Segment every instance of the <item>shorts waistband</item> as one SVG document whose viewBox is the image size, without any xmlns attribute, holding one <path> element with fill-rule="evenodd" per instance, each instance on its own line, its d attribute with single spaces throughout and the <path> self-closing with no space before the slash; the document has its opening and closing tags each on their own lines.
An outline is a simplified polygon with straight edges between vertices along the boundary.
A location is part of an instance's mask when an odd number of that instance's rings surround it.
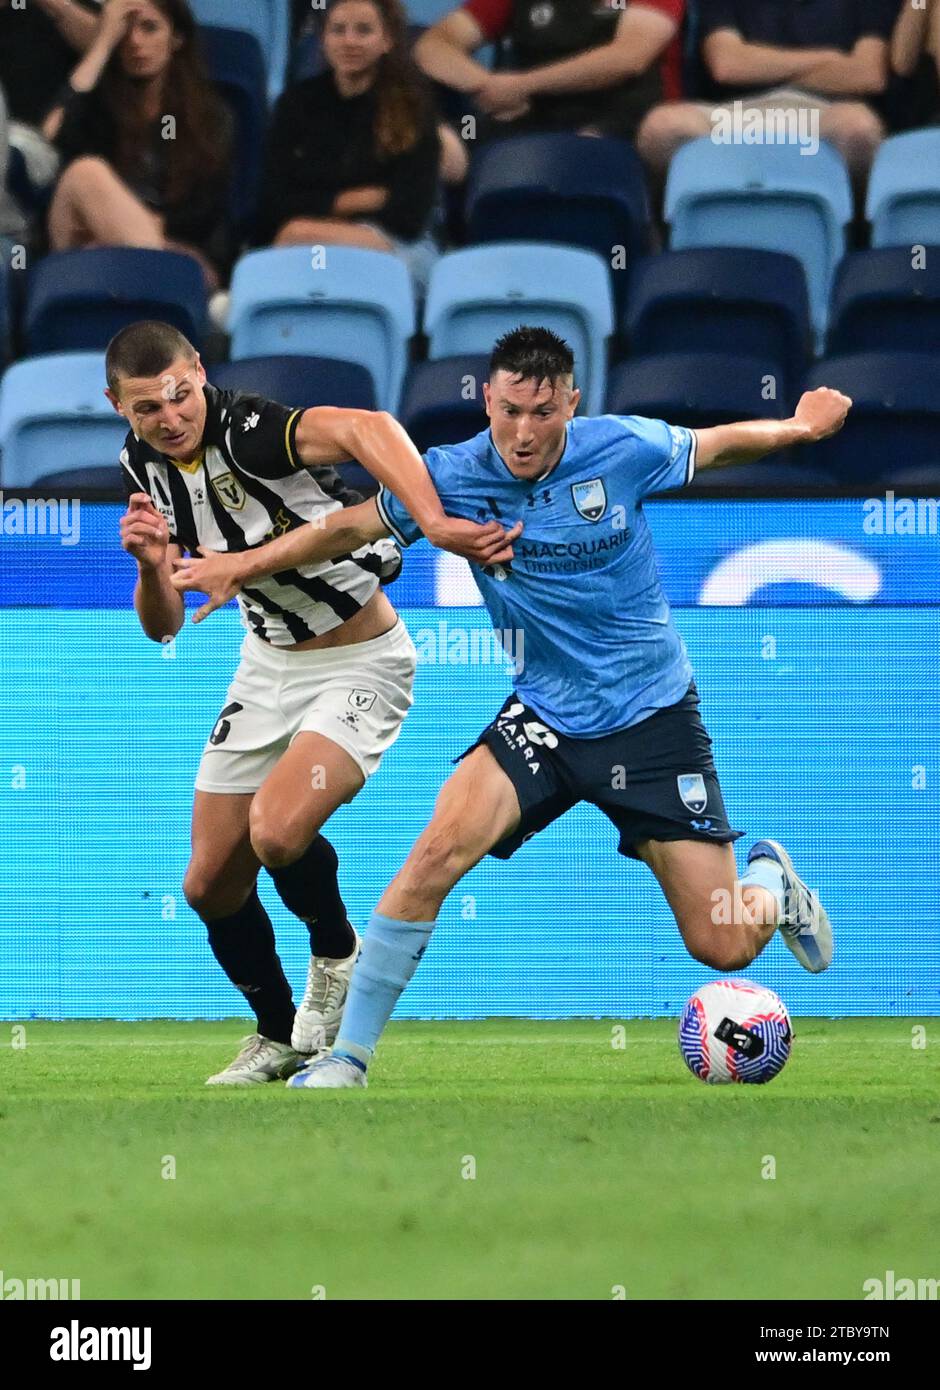
<svg viewBox="0 0 940 1390">
<path fill-rule="evenodd" d="M 276 647 L 266 642 L 250 629 L 246 632 L 242 648 L 243 655 L 248 655 L 271 668 L 283 671 L 307 667 L 325 669 L 375 653 L 411 644 L 411 640 L 403 620 L 399 617 L 397 621 L 388 631 L 373 638 L 336 647 L 298 651 L 290 648 Z"/>
</svg>

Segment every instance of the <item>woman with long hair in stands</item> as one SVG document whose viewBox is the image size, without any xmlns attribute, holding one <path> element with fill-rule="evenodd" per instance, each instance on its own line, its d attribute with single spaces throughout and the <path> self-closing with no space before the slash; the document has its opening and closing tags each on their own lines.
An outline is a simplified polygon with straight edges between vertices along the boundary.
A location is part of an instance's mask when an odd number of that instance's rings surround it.
<svg viewBox="0 0 940 1390">
<path fill-rule="evenodd" d="M 329 0 L 322 18 L 321 47 L 327 70 L 287 88 L 277 104 L 270 132 L 258 230 L 258 242 L 280 246 L 337 243 L 391 252 L 404 260 L 419 283 L 425 279 L 436 251 L 430 232 L 437 195 L 441 149 L 437 116 L 429 86 L 412 62 L 408 49 L 406 14 L 399 0 Z"/>
<path fill-rule="evenodd" d="M 97 35 L 43 122 L 43 131 L 62 154 L 63 168 L 46 216 L 51 250 L 110 245 L 173 249 L 193 255 L 203 267 L 209 288 L 215 289 L 230 252 L 226 222 L 231 170 L 231 115 L 209 80 L 197 47 L 197 26 L 185 0 L 106 0 Z"/>
</svg>

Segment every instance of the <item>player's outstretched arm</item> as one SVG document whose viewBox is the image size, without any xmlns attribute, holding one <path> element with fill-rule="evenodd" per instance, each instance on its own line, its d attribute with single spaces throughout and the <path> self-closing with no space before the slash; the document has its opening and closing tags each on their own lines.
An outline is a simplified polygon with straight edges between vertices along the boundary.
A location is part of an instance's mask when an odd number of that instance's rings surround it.
<svg viewBox="0 0 940 1390">
<path fill-rule="evenodd" d="M 755 461 L 770 453 L 796 445 L 817 442 L 834 434 L 842 427 L 852 403 L 851 399 L 831 388 L 821 387 L 802 395 L 793 418 L 785 420 L 767 420 L 749 421 L 697 430 L 696 470 Z"/>
<path fill-rule="evenodd" d="M 304 411 L 296 430 L 295 449 L 302 465 L 312 468 L 354 458 L 401 501 L 430 543 L 480 564 L 493 564 L 492 547 L 495 525 L 503 539 L 507 534 L 497 522 L 483 525 L 446 515 L 425 463 L 404 428 L 389 413 L 315 406 Z"/>
<path fill-rule="evenodd" d="M 253 549 L 236 553 L 220 553 L 199 549 L 199 556 L 175 560 L 171 585 L 179 593 L 189 590 L 207 593 L 208 601 L 194 613 L 192 621 L 197 623 L 228 602 L 247 584 L 283 570 L 328 560 L 347 553 L 390 533 L 380 518 L 374 499 L 355 506 L 339 509 Z"/>
<path fill-rule="evenodd" d="M 281 571 L 328 560 L 355 550 L 390 533 L 380 516 L 374 498 L 361 504 L 337 510 L 258 547 L 240 553 L 226 554 L 200 550 L 199 556 L 175 560 L 171 584 L 176 591 L 192 590 L 208 594 L 207 602 L 194 613 L 193 621 L 197 623 L 228 602 L 247 584 Z M 482 529 L 488 533 L 488 551 L 484 549 L 480 563 L 491 564 L 510 559 L 512 554 L 504 529 L 495 522 Z"/>
</svg>

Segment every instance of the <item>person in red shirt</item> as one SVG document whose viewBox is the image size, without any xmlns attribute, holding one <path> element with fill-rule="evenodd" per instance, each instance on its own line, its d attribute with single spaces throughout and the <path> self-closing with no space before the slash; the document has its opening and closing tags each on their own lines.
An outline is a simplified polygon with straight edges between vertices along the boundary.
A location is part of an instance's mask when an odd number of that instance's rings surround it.
<svg viewBox="0 0 940 1390">
<path fill-rule="evenodd" d="M 596 5 L 580 0 L 467 0 L 421 36 L 414 50 L 417 63 L 436 81 L 472 97 L 477 108 L 509 133 L 521 130 L 567 130 L 632 138 L 645 113 L 658 102 L 679 96 L 680 53 L 677 37 L 683 20 L 685 0 L 602 0 Z M 511 69 L 491 72 L 471 56 L 480 46 L 505 38 L 511 39 Z"/>
</svg>

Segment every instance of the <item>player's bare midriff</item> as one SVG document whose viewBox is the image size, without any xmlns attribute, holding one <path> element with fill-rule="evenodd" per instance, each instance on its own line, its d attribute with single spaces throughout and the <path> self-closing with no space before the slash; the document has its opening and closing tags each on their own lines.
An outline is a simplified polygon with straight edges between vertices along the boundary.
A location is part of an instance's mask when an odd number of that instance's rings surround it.
<svg viewBox="0 0 940 1390">
<path fill-rule="evenodd" d="M 279 646 L 278 650 L 304 651 L 337 647 L 364 642 L 383 635 L 394 627 L 398 620 L 397 613 L 384 593 L 379 589 L 355 615 L 327 633 L 287 646 Z"/>
</svg>

